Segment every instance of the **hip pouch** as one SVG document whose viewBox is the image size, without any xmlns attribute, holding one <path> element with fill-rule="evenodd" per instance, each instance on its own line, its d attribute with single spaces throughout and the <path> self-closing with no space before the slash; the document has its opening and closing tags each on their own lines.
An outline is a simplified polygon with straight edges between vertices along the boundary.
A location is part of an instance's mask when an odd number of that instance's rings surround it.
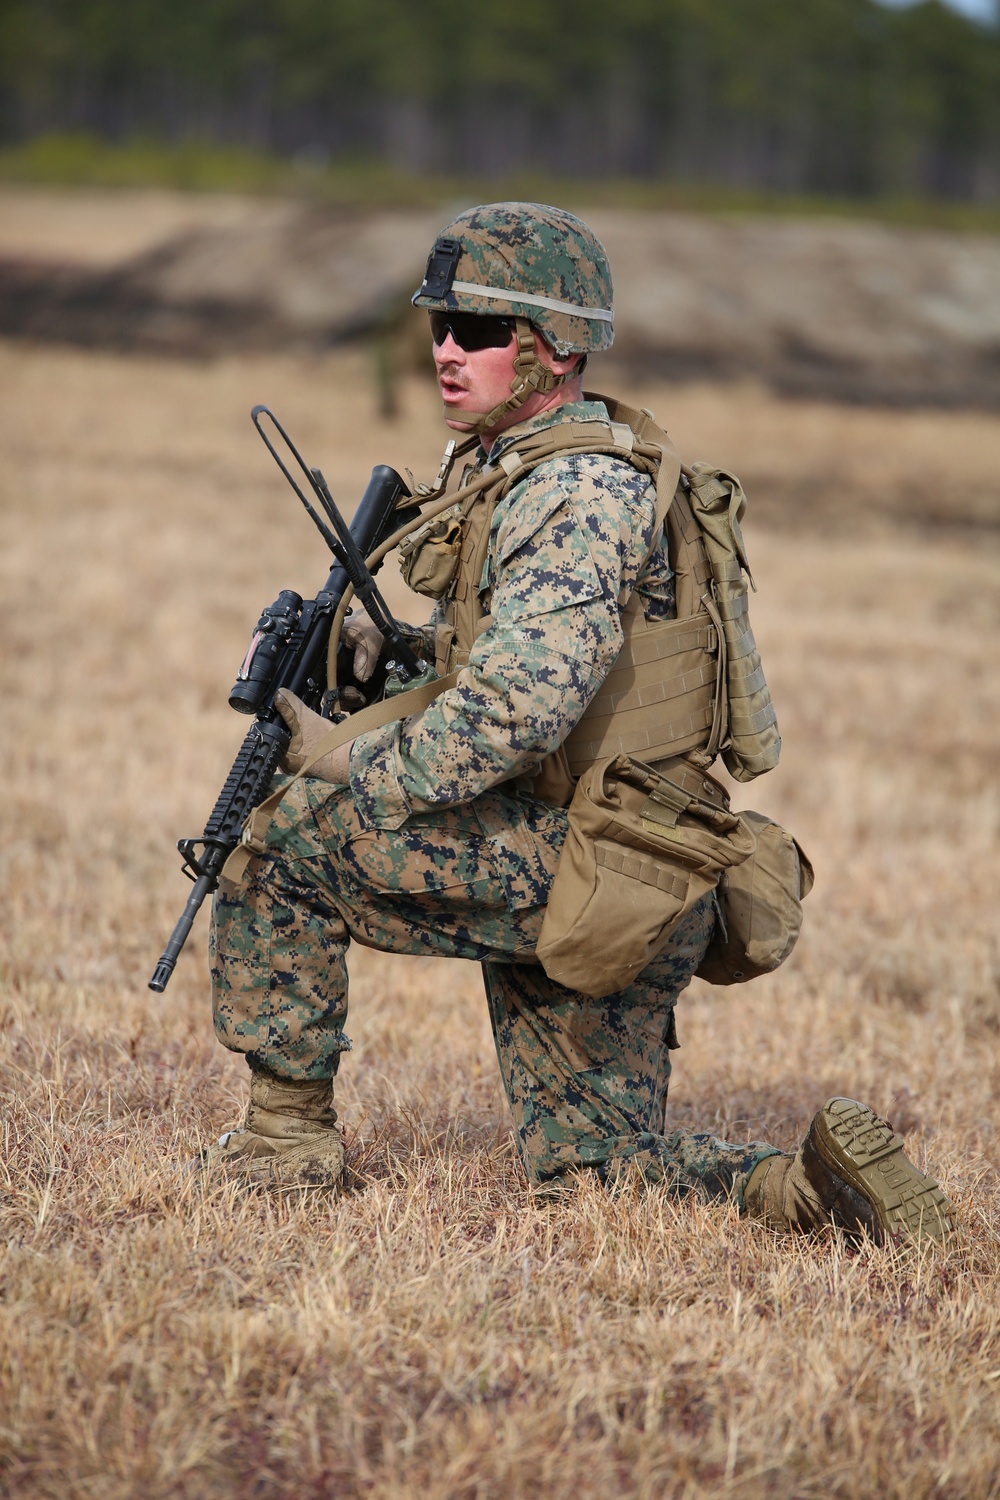
<svg viewBox="0 0 1000 1500">
<path fill-rule="evenodd" d="M 756 849 L 747 860 L 723 874 L 718 890 L 722 920 L 718 923 L 697 975 L 712 984 L 725 985 L 744 982 L 774 970 L 789 956 L 798 938 L 802 923 L 802 900 L 814 883 L 813 866 L 795 839 L 781 826 L 761 814 L 747 810 L 743 815 L 756 837 Z"/>
<path fill-rule="evenodd" d="M 669 777 L 630 757 L 619 755 L 596 761 L 579 779 L 569 811 L 569 825 L 537 946 L 537 956 L 549 978 L 595 999 L 627 986 L 663 949 L 677 926 L 701 897 L 714 889 L 723 873 L 745 862 L 754 853 L 756 838 L 747 820 L 729 810 L 726 791 L 712 778 L 683 761 L 671 767 Z"/>
</svg>

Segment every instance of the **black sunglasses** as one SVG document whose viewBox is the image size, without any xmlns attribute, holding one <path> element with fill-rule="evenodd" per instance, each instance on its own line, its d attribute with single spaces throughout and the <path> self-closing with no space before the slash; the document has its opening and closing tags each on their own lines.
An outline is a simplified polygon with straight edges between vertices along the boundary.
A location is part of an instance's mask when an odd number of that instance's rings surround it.
<svg viewBox="0 0 1000 1500">
<path fill-rule="evenodd" d="M 455 343 L 466 352 L 473 352 L 488 348 L 502 348 L 509 344 L 515 330 L 515 320 L 507 317 L 457 312 L 431 311 L 429 315 L 430 327 L 434 344 L 440 346 L 450 333 Z"/>
</svg>

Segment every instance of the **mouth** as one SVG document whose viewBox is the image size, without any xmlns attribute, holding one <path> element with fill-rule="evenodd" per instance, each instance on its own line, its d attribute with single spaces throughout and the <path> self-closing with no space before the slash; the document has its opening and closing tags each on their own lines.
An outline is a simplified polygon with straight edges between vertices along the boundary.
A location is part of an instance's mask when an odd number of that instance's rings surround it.
<svg viewBox="0 0 1000 1500">
<path fill-rule="evenodd" d="M 443 400 L 447 405 L 458 405 L 467 395 L 467 388 L 455 375 L 449 372 L 443 371 L 438 374 L 439 389 Z"/>
</svg>

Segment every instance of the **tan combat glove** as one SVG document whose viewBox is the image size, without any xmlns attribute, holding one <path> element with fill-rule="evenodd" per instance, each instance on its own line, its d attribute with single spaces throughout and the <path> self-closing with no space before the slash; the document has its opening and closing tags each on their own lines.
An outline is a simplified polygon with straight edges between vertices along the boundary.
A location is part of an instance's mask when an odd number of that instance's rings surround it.
<svg viewBox="0 0 1000 1500">
<path fill-rule="evenodd" d="M 295 695 L 286 689 L 279 689 L 273 702 L 292 733 L 292 740 L 282 760 L 282 768 L 293 774 L 298 772 L 332 728 L 331 722 L 309 708 Z M 353 671 L 357 681 L 367 682 L 375 669 L 382 646 L 384 636 L 365 611 L 360 611 L 346 622 L 341 636 L 345 644 L 354 648 Z M 346 785 L 349 780 L 349 761 L 352 741 L 322 757 L 309 771 L 309 775 L 336 784 Z M 365 699 L 353 688 L 346 688 L 342 696 L 344 707 L 351 710 L 364 705 Z"/>
<path fill-rule="evenodd" d="M 293 736 L 282 761 L 282 768 L 293 774 L 298 772 L 334 727 L 330 721 L 306 706 L 297 696 L 282 687 L 275 695 L 274 704 Z M 309 770 L 308 775 L 342 786 L 348 784 L 351 742 L 323 755 Z"/>
<path fill-rule="evenodd" d="M 382 633 L 365 611 L 361 610 L 356 614 L 350 616 L 345 623 L 341 637 L 345 645 L 354 648 L 353 670 L 355 678 L 360 682 L 368 682 L 375 668 L 384 640 Z"/>
</svg>

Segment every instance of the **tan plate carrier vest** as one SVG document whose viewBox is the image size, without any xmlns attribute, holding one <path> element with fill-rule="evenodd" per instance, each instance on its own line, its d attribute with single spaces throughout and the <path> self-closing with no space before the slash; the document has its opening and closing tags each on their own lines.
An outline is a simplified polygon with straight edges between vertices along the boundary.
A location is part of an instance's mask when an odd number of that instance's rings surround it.
<svg viewBox="0 0 1000 1500">
<path fill-rule="evenodd" d="M 674 445 L 648 413 L 589 392 L 586 398 L 608 407 L 610 421 L 561 423 L 524 438 L 454 497 L 462 524 L 454 529 L 458 564 L 445 600 L 445 623 L 438 628 L 436 668 L 441 677 L 467 664 L 474 641 L 491 623 L 479 590 L 496 506 L 516 484 L 547 459 L 572 452 L 608 454 L 655 478 L 657 490 L 654 548 L 666 523 L 669 561 L 675 575 L 677 618 L 647 622 L 637 593 L 619 597 L 625 641 L 607 679 L 562 747 L 546 759 L 535 781 L 535 795 L 564 806 L 570 800 L 576 777 L 602 757 L 623 753 L 653 764 L 686 755 L 705 768 L 721 753 L 728 770 L 742 782 L 776 766 L 780 747 L 774 710 L 749 622 L 746 560 L 739 523 L 745 509 L 743 491 L 734 477 L 700 464 L 683 471 Z"/>
</svg>

